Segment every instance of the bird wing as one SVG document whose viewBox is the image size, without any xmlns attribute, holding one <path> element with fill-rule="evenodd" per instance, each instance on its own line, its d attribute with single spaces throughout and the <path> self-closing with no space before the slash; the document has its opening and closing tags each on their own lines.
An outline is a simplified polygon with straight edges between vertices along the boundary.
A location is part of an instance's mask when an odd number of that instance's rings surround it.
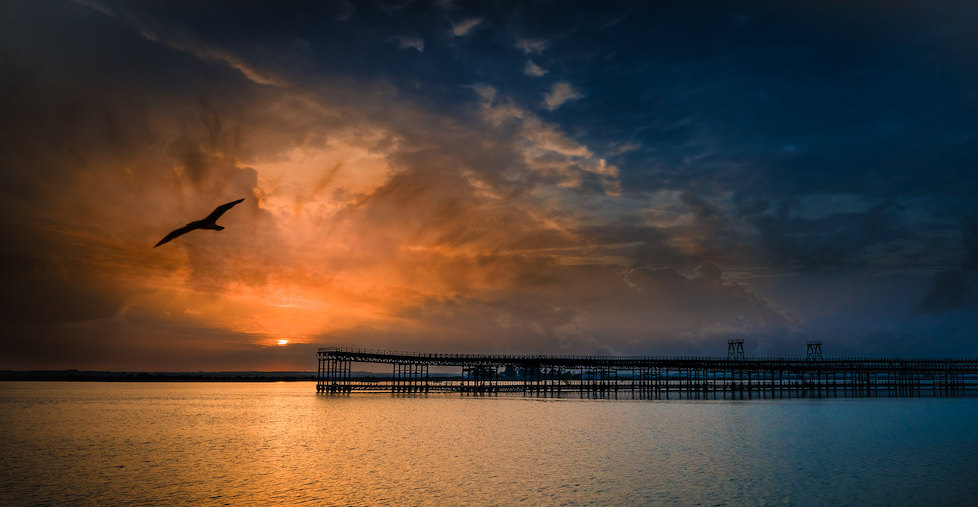
<svg viewBox="0 0 978 507">
<path fill-rule="evenodd" d="M 201 221 L 214 223 L 219 218 L 228 210 L 234 206 L 238 204 L 244 200 L 244 198 L 218 206 L 211 214 L 209 214 L 206 218 Z"/>
<path fill-rule="evenodd" d="M 153 247 L 155 248 L 174 239 L 175 238 L 199 228 L 197 225 L 189 224 L 185 226 L 172 231 L 168 234 Z"/>
</svg>

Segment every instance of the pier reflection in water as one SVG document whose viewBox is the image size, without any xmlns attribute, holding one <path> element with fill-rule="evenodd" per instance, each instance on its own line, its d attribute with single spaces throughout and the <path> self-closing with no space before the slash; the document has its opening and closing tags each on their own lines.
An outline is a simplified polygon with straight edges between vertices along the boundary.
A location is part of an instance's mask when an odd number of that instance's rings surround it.
<svg viewBox="0 0 978 507">
<path fill-rule="evenodd" d="M 714 505 L 718 504 L 975 505 L 978 501 L 973 479 L 978 475 L 978 398 L 887 398 L 726 401 L 611 401 L 578 397 L 575 392 L 553 399 L 505 392 L 493 395 L 354 393 L 338 396 L 317 396 L 312 383 L 242 383 L 2 382 L 0 392 L 0 504 L 7 505 L 536 505 Z"/>
</svg>

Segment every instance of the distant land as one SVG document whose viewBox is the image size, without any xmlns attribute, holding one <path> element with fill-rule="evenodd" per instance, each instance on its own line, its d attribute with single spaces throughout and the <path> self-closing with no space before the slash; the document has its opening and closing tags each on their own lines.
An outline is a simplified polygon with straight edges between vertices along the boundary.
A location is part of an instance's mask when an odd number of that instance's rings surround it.
<svg viewBox="0 0 978 507">
<path fill-rule="evenodd" d="M 0 381 L 49 381 L 138 382 L 142 381 L 151 382 L 197 381 L 202 382 L 240 382 L 244 381 L 265 382 L 288 381 L 315 381 L 316 371 L 279 371 L 275 372 L 253 371 L 227 372 L 156 372 L 92 371 L 68 369 L 70 370 L 38 370 L 24 371 L 0 370 Z M 351 377 L 367 380 L 391 378 L 391 374 L 359 371 L 351 373 Z M 431 378 L 457 378 L 458 374 L 448 374 L 430 373 Z"/>
</svg>

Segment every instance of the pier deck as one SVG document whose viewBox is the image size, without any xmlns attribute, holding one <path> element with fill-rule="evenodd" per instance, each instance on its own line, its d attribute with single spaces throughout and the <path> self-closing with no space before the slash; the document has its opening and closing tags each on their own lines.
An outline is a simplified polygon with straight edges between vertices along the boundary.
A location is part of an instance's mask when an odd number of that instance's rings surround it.
<svg viewBox="0 0 978 507">
<path fill-rule="evenodd" d="M 489 394 L 503 392 L 521 392 L 530 394 L 591 393 L 630 393 L 649 397 L 668 396 L 671 392 L 689 396 L 742 395 L 764 397 L 791 396 L 957 396 L 978 392 L 978 359 L 834 358 L 823 359 L 820 355 L 803 358 L 781 358 L 624 356 L 506 355 L 419 353 L 336 347 L 318 348 L 317 393 L 348 393 L 354 391 L 383 391 L 395 393 L 425 393 L 435 391 Z M 393 368 L 389 378 L 368 380 L 351 377 L 353 363 L 389 364 Z M 459 376 L 446 379 L 433 378 L 429 373 L 430 367 L 458 367 Z"/>
</svg>

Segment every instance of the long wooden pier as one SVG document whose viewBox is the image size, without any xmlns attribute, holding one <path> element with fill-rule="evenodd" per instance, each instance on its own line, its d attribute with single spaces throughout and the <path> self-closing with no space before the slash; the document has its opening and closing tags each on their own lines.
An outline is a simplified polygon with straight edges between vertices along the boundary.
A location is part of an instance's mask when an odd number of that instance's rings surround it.
<svg viewBox="0 0 978 507">
<path fill-rule="evenodd" d="M 512 392 L 541 395 L 572 393 L 603 396 L 625 394 L 645 398 L 691 397 L 696 398 L 744 397 L 887 396 L 959 396 L 978 393 L 978 359 L 822 358 L 820 351 L 813 355 L 811 343 L 807 358 L 743 358 L 742 350 L 726 358 L 637 356 L 499 355 L 419 353 L 336 347 L 318 348 L 317 393 L 349 393 L 353 391 L 375 391 L 397 393 L 423 393 L 442 391 L 477 394 Z M 353 363 L 389 364 L 392 368 L 390 377 L 360 378 L 351 376 Z M 456 376 L 431 376 L 430 367 L 451 367 L 461 369 Z"/>
</svg>

